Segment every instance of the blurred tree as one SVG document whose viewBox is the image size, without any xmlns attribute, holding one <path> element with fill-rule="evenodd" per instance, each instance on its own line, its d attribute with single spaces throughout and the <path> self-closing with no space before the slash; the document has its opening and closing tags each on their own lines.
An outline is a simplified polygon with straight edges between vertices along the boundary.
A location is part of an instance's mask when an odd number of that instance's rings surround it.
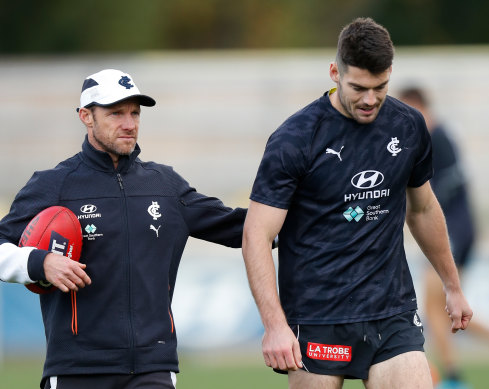
<svg viewBox="0 0 489 389">
<path fill-rule="evenodd" d="M 27 0 L 18 0 L 14 1 L 2 1 L 0 17 L 0 51 L 10 53 L 24 53 L 94 51 L 123 51 L 156 48 L 154 39 L 162 2 L 155 0 L 144 0 L 144 7 L 139 3 L 126 0 L 109 0 L 105 1 L 91 0 L 86 0 L 82 2 L 73 2 L 61 0 L 47 0 L 43 1 Z"/>
<path fill-rule="evenodd" d="M 392 38 L 396 45 L 409 45 L 468 44 L 489 43 L 489 28 L 484 20 L 489 14 L 489 2 L 482 0 L 466 0 L 462 2 L 457 0 L 380 0 L 371 3 L 369 15 L 382 24 L 390 31 Z"/>
<path fill-rule="evenodd" d="M 456 0 L 218 0 L 144 0 L 137 2 L 126 0 L 86 0 L 82 2 L 73 2 L 64 0 L 0 0 L 0 53 L 111 52 L 121 52 L 139 50 L 220 48 L 326 47 L 335 46 L 338 34 L 342 26 L 358 16 L 370 16 L 388 28 L 396 45 L 489 43 L 489 31 L 485 19 L 489 12 L 489 2 L 482 0 L 467 0 L 462 3 Z"/>
</svg>

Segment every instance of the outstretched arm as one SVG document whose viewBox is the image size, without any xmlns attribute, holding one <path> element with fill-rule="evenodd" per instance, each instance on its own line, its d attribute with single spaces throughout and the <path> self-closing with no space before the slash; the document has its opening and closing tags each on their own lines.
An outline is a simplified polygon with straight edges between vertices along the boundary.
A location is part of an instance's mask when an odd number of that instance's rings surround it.
<svg viewBox="0 0 489 389">
<path fill-rule="evenodd" d="M 287 210 L 272 207 L 257 202 L 251 201 L 245 223 L 244 228 L 242 249 L 251 290 L 260 313 L 265 330 L 262 346 L 263 355 L 267 366 L 283 370 L 296 370 L 302 366 L 299 344 L 288 324 L 280 303 L 277 289 L 275 268 L 271 251 L 272 243 L 279 232 L 287 214 Z"/>
<path fill-rule="evenodd" d="M 446 309 L 452 321 L 452 332 L 467 328 L 472 316 L 472 311 L 463 294 L 461 287 L 457 269 L 450 249 L 445 219 L 440 206 L 428 181 L 419 188 L 407 188 L 407 206 L 406 221 L 414 238 L 441 278 L 446 296 Z"/>
</svg>

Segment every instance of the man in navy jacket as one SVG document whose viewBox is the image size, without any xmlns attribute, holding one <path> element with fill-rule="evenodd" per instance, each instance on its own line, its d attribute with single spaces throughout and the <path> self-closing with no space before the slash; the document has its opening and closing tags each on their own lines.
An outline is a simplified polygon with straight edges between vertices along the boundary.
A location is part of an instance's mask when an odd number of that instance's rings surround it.
<svg viewBox="0 0 489 389">
<path fill-rule="evenodd" d="M 225 207 L 220 200 L 200 194 L 170 167 L 152 162 L 143 162 L 138 157 L 140 150 L 137 141 L 141 106 L 155 106 L 155 100 L 140 93 L 131 76 L 118 70 L 106 69 L 88 77 L 83 85 L 78 113 L 88 132 L 81 152 L 57 165 L 54 169 L 37 172 L 17 195 L 8 214 L 0 223 L 0 279 L 25 284 L 46 280 L 57 287 L 57 291 L 39 296 L 48 346 L 41 387 L 65 389 L 88 388 L 94 389 L 111 387 L 126 388 L 148 387 L 157 388 L 174 388 L 178 370 L 177 345 L 171 305 L 177 270 L 187 240 L 189 236 L 233 247 L 240 247 L 246 209 Z M 22 232 L 31 219 L 42 210 L 55 204 L 67 207 L 79 217 L 83 233 L 83 248 L 80 263 L 54 253 L 30 247 L 17 247 Z M 71 329 L 72 307 L 69 291 L 77 291 L 77 331 Z"/>
</svg>

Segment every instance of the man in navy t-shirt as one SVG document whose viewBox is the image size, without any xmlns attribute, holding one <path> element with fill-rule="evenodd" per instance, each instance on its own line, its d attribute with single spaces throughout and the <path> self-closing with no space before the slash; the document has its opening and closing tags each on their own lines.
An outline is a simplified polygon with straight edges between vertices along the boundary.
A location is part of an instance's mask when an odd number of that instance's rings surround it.
<svg viewBox="0 0 489 389">
<path fill-rule="evenodd" d="M 265 329 L 263 352 L 266 364 L 277 370 L 288 372 L 290 388 L 340 388 L 345 378 L 362 378 L 367 388 L 431 388 L 431 379 L 423 348 L 422 324 L 416 312 L 417 301 L 403 246 L 403 228 L 405 219 L 413 235 L 439 274 L 445 286 L 447 311 L 452 320 L 452 330 L 465 329 L 473 314 L 461 290 L 457 272 L 449 246 L 443 214 L 428 182 L 432 175 L 431 142 L 423 117 L 419 112 L 387 95 L 394 49 L 388 31 L 368 18 L 359 18 L 344 28 L 339 37 L 336 61 L 330 67 L 330 76 L 337 86 L 286 120 L 270 137 L 253 187 L 243 240 L 243 251 L 251 289 L 260 312 Z M 277 291 L 270 243 L 279 234 L 279 297 Z"/>
</svg>

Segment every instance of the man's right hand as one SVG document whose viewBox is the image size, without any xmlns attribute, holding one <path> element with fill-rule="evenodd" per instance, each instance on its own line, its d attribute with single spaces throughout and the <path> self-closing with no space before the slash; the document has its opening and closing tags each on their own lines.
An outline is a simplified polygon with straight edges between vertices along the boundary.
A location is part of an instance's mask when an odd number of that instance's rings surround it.
<svg viewBox="0 0 489 389">
<path fill-rule="evenodd" d="M 262 349 L 265 362 L 267 366 L 284 371 L 302 369 L 302 358 L 299 343 L 289 326 L 286 324 L 272 330 L 265 331 L 262 343 Z"/>
<path fill-rule="evenodd" d="M 45 257 L 44 264 L 44 270 L 46 278 L 49 282 L 58 288 L 63 292 L 76 291 L 79 289 L 91 284 L 91 280 L 85 271 L 86 265 L 70 259 L 70 258 L 54 253 L 50 253 Z"/>
<path fill-rule="evenodd" d="M 282 227 L 287 214 L 287 210 L 274 207 L 250 200 L 250 204 L 244 226 L 243 237 L 243 255 L 251 290 L 259 311 L 265 329 L 265 333 L 262 343 L 263 354 L 266 365 L 275 369 L 285 370 L 296 370 L 302 367 L 302 358 L 299 343 L 288 324 L 278 296 L 275 267 L 271 251 L 272 243 L 279 233 Z"/>
</svg>

